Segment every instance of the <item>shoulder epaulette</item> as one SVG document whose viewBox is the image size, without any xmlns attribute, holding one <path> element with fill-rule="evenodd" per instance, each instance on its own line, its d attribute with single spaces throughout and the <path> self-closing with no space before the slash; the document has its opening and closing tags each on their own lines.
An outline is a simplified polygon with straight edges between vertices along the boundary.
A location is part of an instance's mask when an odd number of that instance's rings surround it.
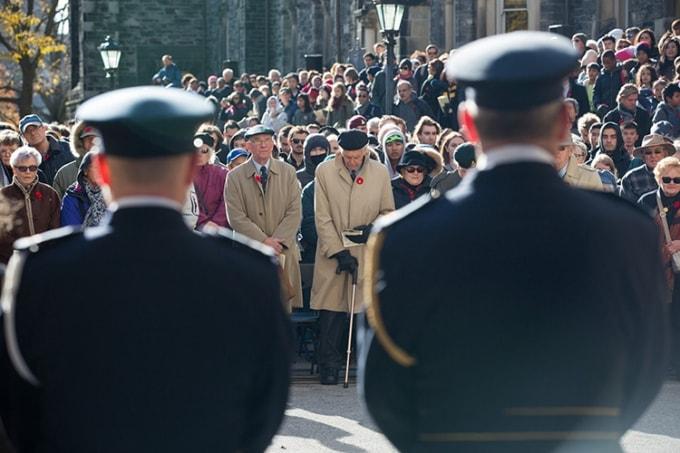
<svg viewBox="0 0 680 453">
<path fill-rule="evenodd" d="M 385 228 L 387 228 L 416 213 L 433 206 L 435 202 L 440 200 L 442 196 L 437 190 L 433 194 L 425 195 L 419 197 L 409 204 L 378 219 L 375 223 L 371 231 L 380 231 Z"/>
<path fill-rule="evenodd" d="M 271 259 L 275 256 L 274 251 L 269 247 L 244 235 L 227 228 L 208 228 L 202 232 L 203 236 L 217 240 L 229 245 L 233 248 L 248 250 L 255 252 L 259 255 Z"/>
<path fill-rule="evenodd" d="M 79 226 L 68 226 L 52 230 L 32 236 L 19 239 L 13 244 L 16 251 L 25 251 L 35 253 L 46 247 L 51 247 L 66 240 L 83 234 L 83 228 Z"/>
</svg>

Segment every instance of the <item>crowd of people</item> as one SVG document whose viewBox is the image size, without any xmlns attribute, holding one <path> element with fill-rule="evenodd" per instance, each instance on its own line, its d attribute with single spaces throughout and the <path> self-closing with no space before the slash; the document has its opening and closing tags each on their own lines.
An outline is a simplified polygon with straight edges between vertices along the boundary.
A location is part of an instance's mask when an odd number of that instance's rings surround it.
<svg viewBox="0 0 680 453">
<path fill-rule="evenodd" d="M 162 57 L 163 68 L 152 78 L 155 84 L 196 93 L 214 106 L 214 120 L 200 126 L 193 137 L 196 170 L 183 212 L 186 222 L 197 231 L 224 226 L 271 247 L 279 257 L 288 310 L 312 307 L 320 313 L 320 340 L 318 356 L 322 384 L 336 384 L 344 353 L 341 344 L 350 288 L 350 277 L 362 264 L 362 250 L 373 222 L 380 216 L 403 207 L 425 194 L 437 196 L 459 185 L 476 166 L 481 152 L 455 114 L 465 98 L 465 90 L 447 78 L 446 63 L 449 56 L 433 44 L 399 61 L 387 61 L 384 45 L 379 43 L 363 56 L 364 68 L 338 62 L 325 71 L 301 70 L 283 75 L 274 68 L 266 74 L 235 74 L 231 68 L 200 82 L 193 74 L 182 74 L 169 54 Z M 674 279 L 671 264 L 673 255 L 680 250 L 680 115 L 680 19 L 673 22 L 670 30 L 658 36 L 650 29 L 615 29 L 595 41 L 578 32 L 570 40 L 580 56 L 563 88 L 573 133 L 555 151 L 554 168 L 566 183 L 576 187 L 614 193 L 653 214 L 659 225 L 660 238 L 666 229 L 663 252 L 673 296 L 675 330 L 680 333 L 680 279 Z M 101 145 L 101 133 L 81 120 L 66 126 L 46 123 L 33 113 L 22 118 L 18 127 L 5 123 L 0 134 L 0 195 L 12 202 L 13 225 L 0 236 L 0 262 L 8 262 L 14 240 L 62 226 L 98 226 L 106 216 L 106 204 L 93 167 L 93 156 Z M 300 263 L 315 265 L 311 296 L 302 297 Z M 393 67 L 395 92 L 390 114 L 385 114 L 386 64 Z"/>
</svg>

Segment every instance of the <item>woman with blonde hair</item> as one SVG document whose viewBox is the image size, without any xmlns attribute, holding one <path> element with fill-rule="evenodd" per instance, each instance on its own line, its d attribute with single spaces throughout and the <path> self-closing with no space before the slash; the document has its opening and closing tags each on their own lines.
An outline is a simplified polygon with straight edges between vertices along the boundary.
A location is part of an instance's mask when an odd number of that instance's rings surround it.
<svg viewBox="0 0 680 453">
<path fill-rule="evenodd" d="M 671 364 L 674 369 L 676 376 L 680 376 L 680 278 L 676 277 L 680 270 L 675 270 L 672 263 L 674 254 L 680 253 L 680 160 L 672 156 L 660 160 L 654 169 L 654 175 L 659 188 L 642 196 L 638 202 L 652 214 L 659 228 L 659 235 L 664 238 L 661 254 L 666 270 L 666 278 L 670 294 L 670 308 L 669 312 L 670 320 L 672 344 Z"/>
</svg>

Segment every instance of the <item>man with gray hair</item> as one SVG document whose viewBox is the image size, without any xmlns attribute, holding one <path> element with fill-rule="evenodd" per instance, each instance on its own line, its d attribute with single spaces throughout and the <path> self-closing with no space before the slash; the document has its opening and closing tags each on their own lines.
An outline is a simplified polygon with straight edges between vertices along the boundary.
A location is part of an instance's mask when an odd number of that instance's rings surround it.
<svg viewBox="0 0 680 453">
<path fill-rule="evenodd" d="M 647 111 L 638 105 L 639 90 L 635 84 L 627 83 L 620 88 L 617 97 L 617 107 L 607 113 L 603 119 L 603 123 L 610 122 L 614 122 L 620 126 L 631 121 L 637 123 L 638 139 L 635 144 L 637 147 L 641 145 L 643 137 L 649 134 L 651 126 L 651 119 Z"/>
<path fill-rule="evenodd" d="M 428 104 L 424 101 L 418 98 L 413 91 L 412 84 L 408 81 L 402 80 L 397 83 L 398 102 L 395 104 L 393 113 L 405 121 L 409 132 L 414 131 L 416 125 L 422 116 L 427 116 L 433 118 L 434 116 Z"/>
</svg>

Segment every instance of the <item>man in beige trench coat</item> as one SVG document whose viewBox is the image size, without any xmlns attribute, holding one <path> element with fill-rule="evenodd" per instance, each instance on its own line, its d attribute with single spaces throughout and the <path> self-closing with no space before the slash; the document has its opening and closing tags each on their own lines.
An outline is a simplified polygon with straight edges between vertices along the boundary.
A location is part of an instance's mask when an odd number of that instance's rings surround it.
<svg viewBox="0 0 680 453">
<path fill-rule="evenodd" d="M 299 261 L 300 253 L 297 244 L 296 235 L 301 222 L 301 192 L 294 167 L 286 163 L 272 158 L 274 132 L 268 128 L 259 125 L 250 128 L 245 134 L 247 150 L 252 154 L 249 160 L 229 173 L 225 186 L 225 198 L 228 221 L 233 230 L 250 238 L 272 247 L 283 262 L 282 278 L 287 278 L 287 283 L 283 282 L 282 287 L 292 287 L 292 293 L 287 301 L 288 307 L 302 307 L 302 296 Z"/>
<path fill-rule="evenodd" d="M 315 196 L 315 220 L 318 236 L 311 300 L 311 308 L 320 311 L 320 341 L 318 353 L 321 384 L 334 385 L 338 383 L 338 372 L 344 361 L 344 349 L 346 345 L 342 345 L 346 315 L 349 311 L 351 292 L 351 274 L 362 267 L 365 244 L 372 223 L 380 216 L 394 210 L 394 203 L 389 175 L 385 166 L 369 158 L 368 139 L 366 133 L 356 130 L 349 130 L 340 134 L 338 141 L 341 151 L 333 160 L 320 164 L 316 171 Z M 362 279 L 360 271 L 355 303 L 355 313 L 362 309 Z M 363 231 L 360 236 L 352 236 L 353 241 L 343 240 L 343 233 L 348 230 Z"/>
</svg>

